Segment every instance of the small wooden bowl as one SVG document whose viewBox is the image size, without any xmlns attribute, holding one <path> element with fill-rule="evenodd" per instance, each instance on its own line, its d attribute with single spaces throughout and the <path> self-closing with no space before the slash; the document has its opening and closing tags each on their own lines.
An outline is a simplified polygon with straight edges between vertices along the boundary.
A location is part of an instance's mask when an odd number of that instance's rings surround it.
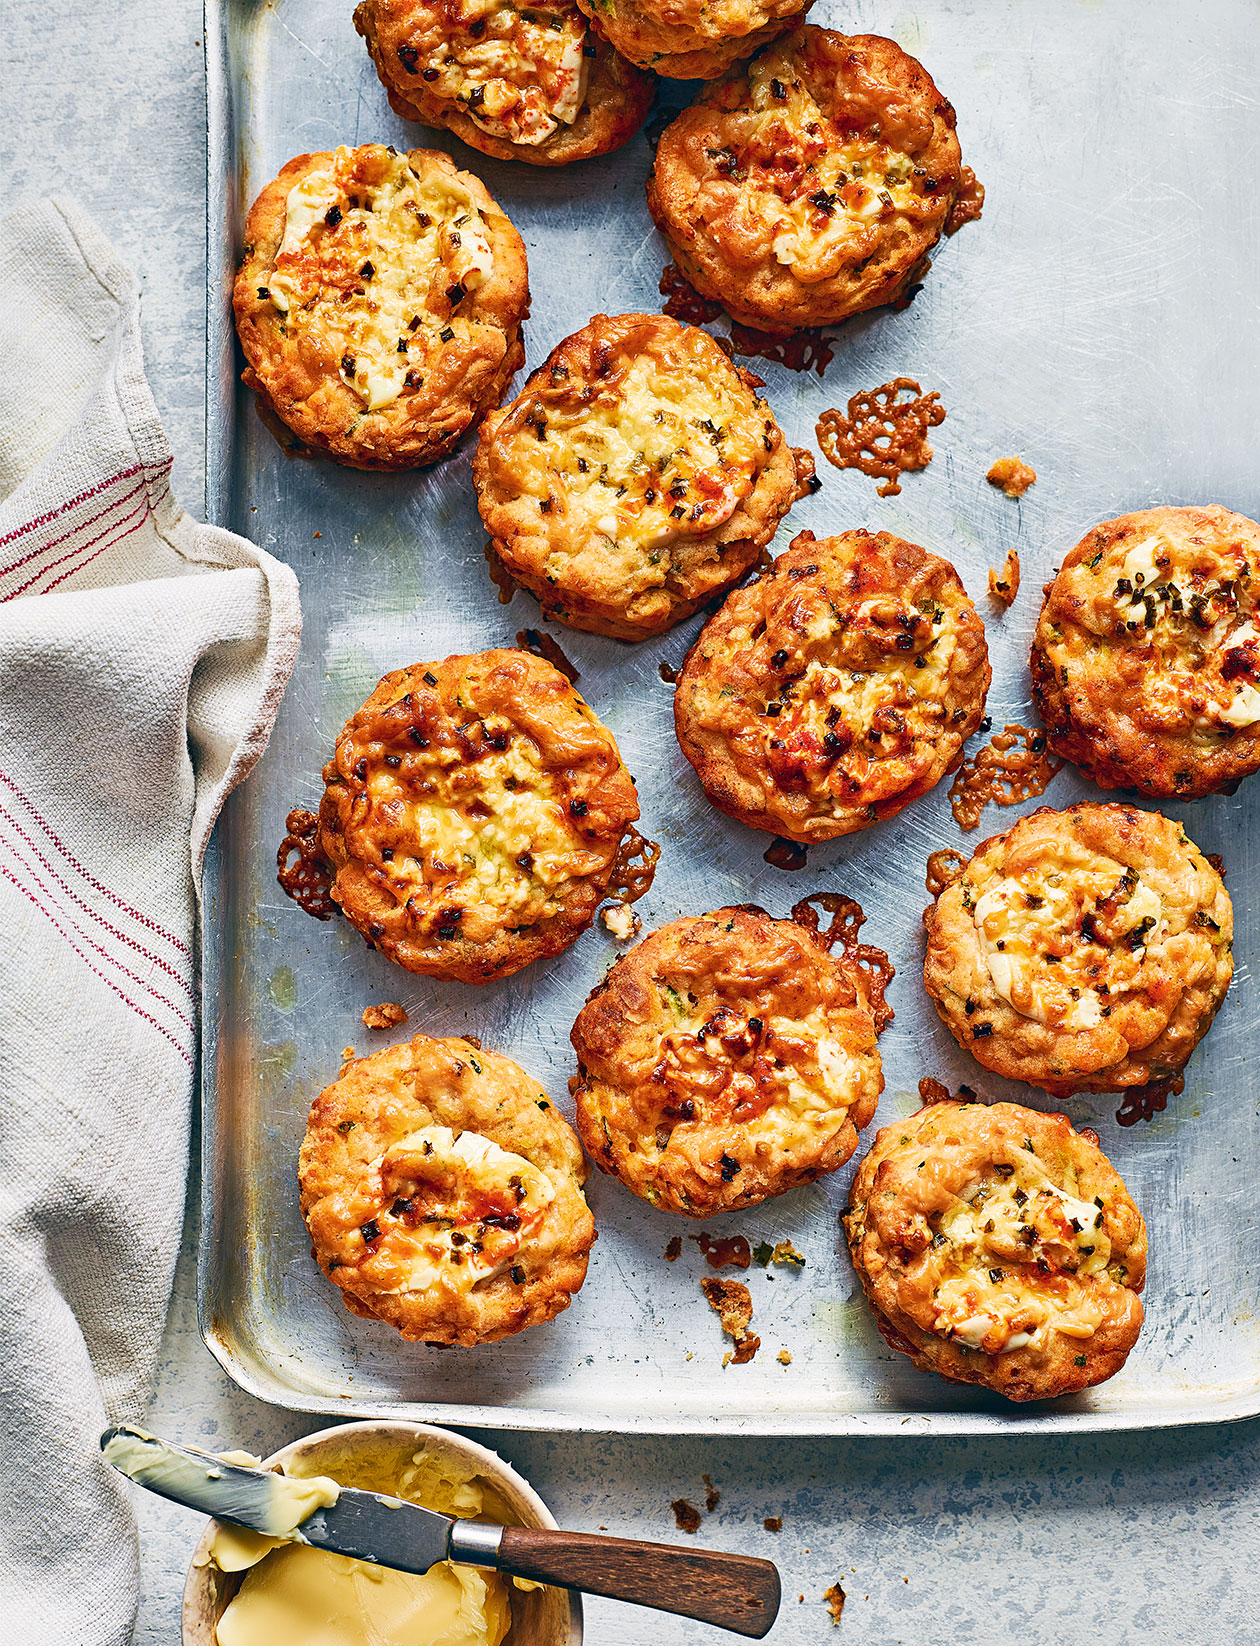
<svg viewBox="0 0 1260 1646">
<path fill-rule="evenodd" d="M 264 1461 L 270 1468 L 301 1457 L 321 1472 L 336 1476 L 338 1463 L 368 1450 L 402 1462 L 421 1448 L 472 1472 L 501 1498 L 513 1523 L 536 1528 L 555 1528 L 556 1523 L 543 1501 L 520 1475 L 488 1448 L 452 1432 L 422 1424 L 388 1421 L 363 1421 L 318 1431 L 289 1444 Z M 512 1624 L 503 1646 L 581 1646 L 583 1631 L 581 1595 L 551 1587 L 525 1591 L 509 1588 Z M 209 1521 L 193 1555 L 184 1590 L 182 1614 L 182 1646 L 214 1646 L 218 1621 L 245 1574 L 222 1572 L 208 1560 L 214 1527 Z"/>
</svg>

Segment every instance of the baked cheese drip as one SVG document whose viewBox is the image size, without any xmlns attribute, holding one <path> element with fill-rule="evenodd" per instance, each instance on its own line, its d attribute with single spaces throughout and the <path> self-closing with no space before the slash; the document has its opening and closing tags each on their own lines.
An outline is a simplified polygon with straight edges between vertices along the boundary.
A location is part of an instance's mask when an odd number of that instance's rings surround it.
<svg viewBox="0 0 1260 1646">
<path fill-rule="evenodd" d="M 424 721 L 426 731 L 403 744 L 407 752 L 369 759 L 364 775 L 366 813 L 362 817 L 365 839 L 388 838 L 393 846 L 372 853 L 380 859 L 375 876 L 407 910 L 414 933 L 480 941 L 498 925 L 524 926 L 555 914 L 576 882 L 607 867 L 611 849 L 591 848 L 580 834 L 535 741 L 502 713 L 480 717 L 469 707 L 465 725 L 438 714 Z"/>
<path fill-rule="evenodd" d="M 562 378 L 522 398 L 497 433 L 493 457 L 495 479 L 503 490 L 536 498 L 551 538 L 553 570 L 567 558 L 562 538 L 576 551 L 590 550 L 619 558 L 628 548 L 643 563 L 634 580 L 644 586 L 664 582 L 670 567 L 668 545 L 681 539 L 704 536 L 725 524 L 750 492 L 778 440 L 776 426 L 762 402 L 746 388 L 707 334 L 655 321 L 631 331 L 600 373 L 570 388 Z"/>
<path fill-rule="evenodd" d="M 949 723 L 950 668 L 956 645 L 953 619 L 941 603 L 929 597 L 915 607 L 890 594 L 867 599 L 851 610 L 825 599 L 825 591 L 808 591 L 798 596 L 796 621 L 788 625 L 804 635 L 803 657 L 785 658 L 765 684 L 753 709 L 766 767 L 783 790 L 827 790 L 842 803 L 860 791 L 865 802 L 874 806 L 906 791 Z"/>
<path fill-rule="evenodd" d="M 1092 1337 L 1107 1316 L 1111 1243 L 1104 1225 L 1104 1200 L 1080 1200 L 1067 1188 L 1051 1181 L 1034 1155 L 1018 1148 L 963 1188 L 951 1207 L 930 1220 L 938 1277 L 933 1288 L 934 1330 L 974 1350 L 996 1355 L 1030 1346 L 1052 1331 L 1080 1341 Z"/>
<path fill-rule="evenodd" d="M 1117 998 L 1142 985 L 1148 949 L 1156 952 L 1185 925 L 1179 910 L 1166 910 L 1158 889 L 1136 869 L 1105 860 L 1065 842 L 1058 848 L 1047 848 L 1016 877 L 1004 876 L 992 883 L 974 903 L 973 918 L 982 953 L 996 993 L 1024 1017 L 1070 1032 L 1094 1028 L 1110 1015 Z"/>
<path fill-rule="evenodd" d="M 485 132 L 523 146 L 540 145 L 562 125 L 573 125 L 585 104 L 588 78 L 587 22 L 575 5 L 547 3 L 522 9 L 496 0 L 445 0 L 419 8 L 423 20 L 397 55 L 406 74 L 418 76 L 427 95 L 451 99 Z"/>
<path fill-rule="evenodd" d="M 698 1011 L 681 978 L 676 984 L 665 979 L 658 985 L 663 1009 L 678 1025 L 662 1037 L 660 1054 L 649 1081 L 661 1096 L 661 1131 L 696 1123 L 707 1127 L 727 1121 L 740 1125 L 751 1148 L 787 1153 L 816 1142 L 819 1131 L 834 1132 L 839 1114 L 853 1106 L 868 1091 L 871 1054 L 859 1057 L 830 1031 L 828 1010 L 819 1004 L 801 1018 L 785 1014 L 754 1018 L 727 1005 Z"/>
<path fill-rule="evenodd" d="M 548 1176 L 525 1159 L 468 1130 L 458 1134 L 446 1127 L 426 1125 L 390 1146 L 349 1189 L 337 1196 L 332 1215 L 346 1229 L 358 1228 L 363 1254 L 355 1266 L 359 1278 L 378 1292 L 467 1294 L 480 1283 L 512 1267 L 557 1193 Z"/>
<path fill-rule="evenodd" d="M 720 217 L 707 215 L 707 231 L 736 263 L 746 262 L 770 242 L 776 259 L 804 284 L 826 280 L 875 251 L 882 224 L 898 215 L 918 217 L 934 209 L 933 199 L 923 193 L 927 175 L 910 157 L 880 141 L 871 131 L 845 131 L 825 115 L 796 67 L 800 53 L 780 41 L 759 54 L 748 67 L 749 109 L 727 118 L 742 128 L 730 147 L 713 157 L 720 173 L 740 185 L 734 203 L 724 202 Z"/>
<path fill-rule="evenodd" d="M 417 172 L 406 156 L 377 144 L 357 149 L 338 148 L 332 166 L 311 171 L 289 192 L 283 237 L 267 284 L 272 303 L 285 316 L 284 333 L 305 333 L 370 412 L 392 404 L 403 392 L 420 388 L 444 344 L 469 333 L 469 324 L 458 316 L 461 302 L 493 272 L 493 256 L 483 216 L 459 178 L 436 164 Z"/>
</svg>

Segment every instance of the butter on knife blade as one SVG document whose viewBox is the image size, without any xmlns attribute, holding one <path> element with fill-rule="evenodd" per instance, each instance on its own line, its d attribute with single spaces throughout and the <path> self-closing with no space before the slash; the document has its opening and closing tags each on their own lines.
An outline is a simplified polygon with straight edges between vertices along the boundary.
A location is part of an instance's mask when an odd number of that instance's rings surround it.
<svg viewBox="0 0 1260 1646">
<path fill-rule="evenodd" d="M 239 1570 L 256 1563 L 267 1550 L 282 1543 L 307 1541 L 299 1527 L 317 1511 L 333 1506 L 342 1492 L 338 1483 L 327 1477 L 295 1478 L 242 1463 L 243 1454 L 224 1456 L 174 1446 L 136 1427 L 126 1426 L 108 1429 L 100 1439 L 104 1460 L 145 1488 L 242 1529 L 216 1541 L 215 1561 L 223 1570 Z"/>
</svg>

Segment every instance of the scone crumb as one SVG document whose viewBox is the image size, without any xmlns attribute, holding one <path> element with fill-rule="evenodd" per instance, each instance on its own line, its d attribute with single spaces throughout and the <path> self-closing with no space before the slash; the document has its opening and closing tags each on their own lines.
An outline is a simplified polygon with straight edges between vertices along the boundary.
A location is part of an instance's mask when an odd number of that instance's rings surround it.
<svg viewBox="0 0 1260 1646">
<path fill-rule="evenodd" d="M 362 1014 L 362 1021 L 365 1028 L 376 1031 L 382 1031 L 408 1023 L 408 1013 L 399 1002 L 383 1002 L 377 1005 L 365 1008 Z"/>
<path fill-rule="evenodd" d="M 925 1106 L 932 1104 L 951 1100 L 951 1094 L 948 1087 L 944 1083 L 933 1077 L 921 1077 L 918 1083 L 918 1090 L 921 1103 Z"/>
<path fill-rule="evenodd" d="M 838 1581 L 825 1591 L 823 1598 L 827 1602 L 834 1626 L 840 1624 L 846 1598 L 846 1594 Z"/>
<path fill-rule="evenodd" d="M 1009 457 L 996 460 L 985 477 L 988 483 L 1003 490 L 1008 497 L 1019 499 L 1037 480 L 1036 471 L 1017 457 Z"/>
<path fill-rule="evenodd" d="M 783 1516 L 770 1516 L 763 1519 L 763 1526 L 765 1530 L 777 1533 L 782 1532 L 783 1522 Z"/>
<path fill-rule="evenodd" d="M 604 925 L 618 942 L 626 942 L 637 936 L 642 926 L 641 919 L 628 903 L 618 902 L 603 908 L 601 916 Z"/>
<path fill-rule="evenodd" d="M 672 1264 L 678 1259 L 682 1251 L 682 1236 L 675 1235 L 670 1238 L 664 1251 L 664 1259 Z"/>
<path fill-rule="evenodd" d="M 990 569 L 988 573 L 988 591 L 990 598 L 1007 610 L 1017 598 L 1020 585 L 1020 562 L 1018 552 L 1012 547 L 1007 553 L 1000 571 Z"/>
<path fill-rule="evenodd" d="M 674 1514 L 677 1527 L 681 1531 L 691 1534 L 697 1532 L 701 1524 L 702 1518 L 700 1511 L 684 1497 L 671 1501 L 670 1506 Z"/>
<path fill-rule="evenodd" d="M 792 1363 L 793 1358 L 790 1352 L 785 1348 L 778 1352 L 777 1359 L 780 1364 L 787 1366 Z"/>
<path fill-rule="evenodd" d="M 710 1514 L 714 1512 L 720 1502 L 721 1492 L 714 1487 L 709 1474 L 702 1474 L 701 1478 L 706 1488 L 705 1511 Z"/>
<path fill-rule="evenodd" d="M 730 1364 L 745 1364 L 754 1357 L 760 1345 L 759 1337 L 749 1332 L 753 1309 L 749 1288 L 743 1282 L 709 1278 L 700 1281 L 701 1288 L 710 1305 L 719 1316 L 722 1329 L 734 1342 L 734 1351 L 724 1357 L 723 1366 Z"/>
</svg>

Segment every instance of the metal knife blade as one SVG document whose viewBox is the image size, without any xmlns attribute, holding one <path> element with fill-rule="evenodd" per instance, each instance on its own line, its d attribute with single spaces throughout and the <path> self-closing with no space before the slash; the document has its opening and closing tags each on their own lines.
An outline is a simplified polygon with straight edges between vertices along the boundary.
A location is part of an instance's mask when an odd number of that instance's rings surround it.
<svg viewBox="0 0 1260 1646">
<path fill-rule="evenodd" d="M 354 1558 L 421 1574 L 451 1556 L 452 1530 L 459 1524 L 448 1516 L 394 1499 L 323 1480 L 305 1480 L 245 1466 L 200 1450 L 173 1445 L 134 1427 L 108 1429 L 100 1439 L 105 1460 L 150 1491 L 214 1517 L 274 1537 L 287 1537 Z M 458 1558 L 468 1563 L 491 1564 L 502 1532 L 502 1527 L 464 1524 Z"/>
</svg>

